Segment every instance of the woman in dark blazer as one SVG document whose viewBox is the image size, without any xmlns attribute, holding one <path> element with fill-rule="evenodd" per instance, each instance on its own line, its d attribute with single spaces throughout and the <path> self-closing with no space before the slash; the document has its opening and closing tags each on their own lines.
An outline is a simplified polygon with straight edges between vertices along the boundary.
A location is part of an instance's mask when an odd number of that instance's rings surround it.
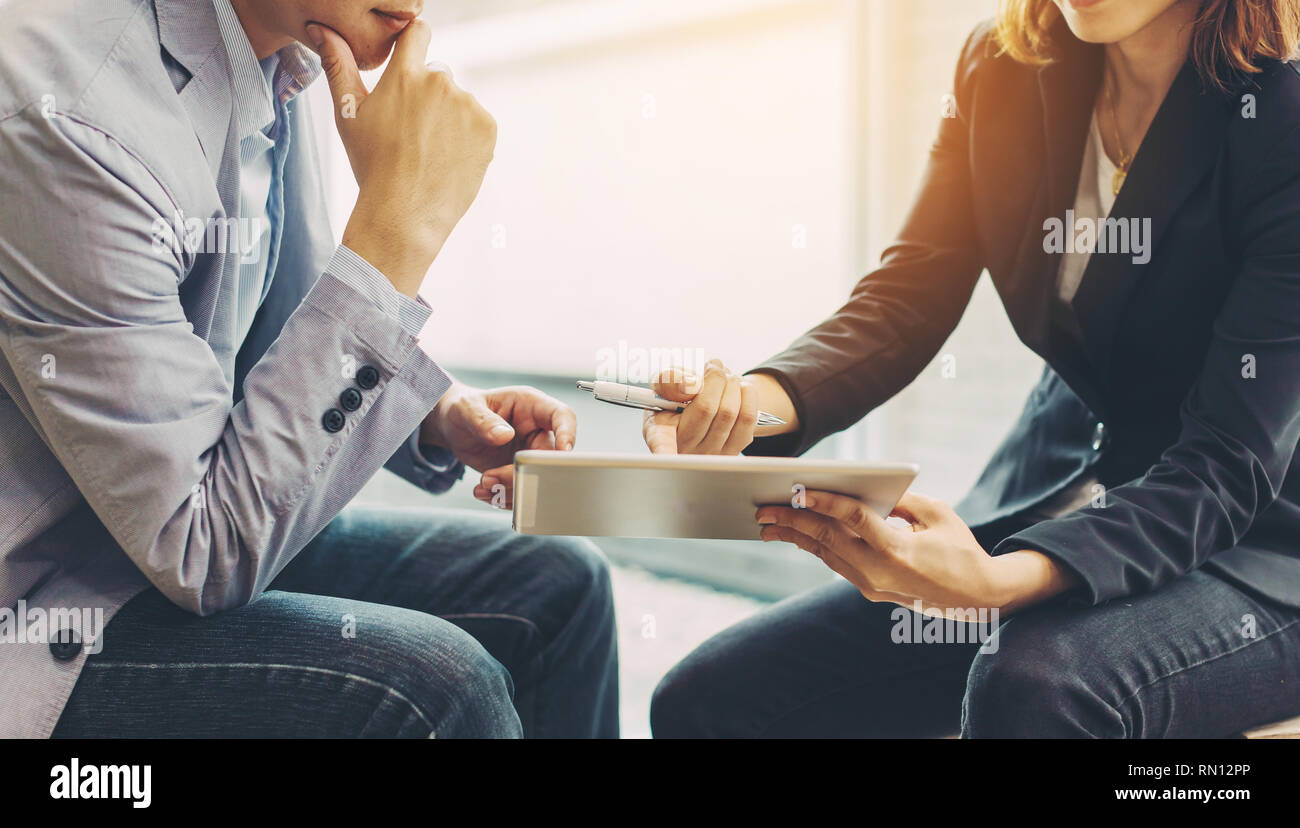
<svg viewBox="0 0 1300 828">
<path fill-rule="evenodd" d="M 961 734 L 968 736 L 1219 736 L 1300 713 L 1300 363 L 1300 76 L 1291 60 L 1300 32 L 1298 0 L 1008 0 L 994 25 L 975 30 L 958 61 L 955 116 L 943 120 L 914 206 L 896 242 L 839 312 L 742 378 L 715 363 L 690 387 L 663 377 L 661 393 L 695 401 L 684 414 L 648 416 L 645 435 L 653 451 L 794 455 L 860 419 L 913 380 L 951 334 L 986 268 L 1020 337 L 1047 365 L 1021 416 L 969 495 L 955 507 L 909 493 L 895 511 L 910 527 L 884 521 L 854 500 L 810 491 L 801 507 L 764 507 L 756 514 L 766 540 L 791 542 L 817 555 L 846 580 L 788 600 L 714 637 L 671 671 L 656 692 L 651 717 L 656 736 L 883 736 Z M 925 614 L 970 619 L 981 608 L 988 638 L 956 634 L 980 625 L 934 625 Z M 754 431 L 757 408 L 782 415 L 788 427 Z"/>
</svg>

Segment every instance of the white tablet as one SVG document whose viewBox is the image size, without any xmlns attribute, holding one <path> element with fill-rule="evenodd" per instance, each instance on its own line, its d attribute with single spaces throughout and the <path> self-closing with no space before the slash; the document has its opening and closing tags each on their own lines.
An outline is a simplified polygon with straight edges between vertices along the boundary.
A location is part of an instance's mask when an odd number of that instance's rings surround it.
<svg viewBox="0 0 1300 828">
<path fill-rule="evenodd" d="M 521 534 L 654 538 L 759 539 L 760 527 L 753 516 L 759 505 L 791 504 L 802 490 L 825 490 L 858 498 L 886 517 L 918 473 L 917 465 L 786 458 L 604 454 L 530 450 L 516 454 L 513 526 Z"/>
</svg>

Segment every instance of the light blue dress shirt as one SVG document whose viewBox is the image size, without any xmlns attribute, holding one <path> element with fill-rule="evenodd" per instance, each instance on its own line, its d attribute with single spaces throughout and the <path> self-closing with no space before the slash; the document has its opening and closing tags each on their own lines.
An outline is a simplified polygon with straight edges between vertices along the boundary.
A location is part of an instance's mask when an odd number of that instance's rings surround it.
<svg viewBox="0 0 1300 828">
<path fill-rule="evenodd" d="M 240 221 L 235 225 L 240 236 L 233 248 L 240 251 L 239 285 L 236 294 L 237 341 L 244 341 L 274 277 L 283 220 L 283 173 L 291 138 L 286 106 L 322 74 L 318 57 L 296 43 L 259 62 L 230 0 L 213 0 L 222 37 L 232 69 L 236 127 L 240 146 Z M 398 292 L 384 275 L 349 248 L 340 245 L 326 270 L 396 318 L 410 335 L 418 337 L 432 310 L 422 299 L 413 299 Z M 429 481 L 456 469 L 458 461 L 449 450 L 420 446 L 418 430 L 407 441 L 406 457 L 394 457 L 406 473 Z"/>
</svg>

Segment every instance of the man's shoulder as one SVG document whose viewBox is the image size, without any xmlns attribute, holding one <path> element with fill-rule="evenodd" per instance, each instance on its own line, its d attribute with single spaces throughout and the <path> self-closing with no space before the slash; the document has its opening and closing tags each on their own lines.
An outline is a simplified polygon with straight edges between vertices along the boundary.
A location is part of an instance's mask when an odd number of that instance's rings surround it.
<svg viewBox="0 0 1300 828">
<path fill-rule="evenodd" d="M 121 148 L 110 152 L 105 166 L 122 165 L 136 169 L 112 169 L 113 174 L 143 173 L 173 187 L 188 169 L 193 169 L 197 146 L 193 127 L 176 91 L 187 76 L 161 45 L 154 0 L 0 0 L 0 99 L 0 131 L 10 139 L 0 143 L 19 157 L 57 156 L 70 142 L 93 155 L 107 145 Z"/>
<path fill-rule="evenodd" d="M 157 36 L 149 32 L 153 27 L 152 3 L 148 0 L 0 0 L 0 41 L 6 45 L 0 52 L 0 121 L 32 106 L 75 112 L 94 83 L 113 83 L 115 70 L 128 71 L 138 63 L 136 52 L 147 50 L 150 40 L 153 45 L 153 61 L 160 61 Z"/>
</svg>

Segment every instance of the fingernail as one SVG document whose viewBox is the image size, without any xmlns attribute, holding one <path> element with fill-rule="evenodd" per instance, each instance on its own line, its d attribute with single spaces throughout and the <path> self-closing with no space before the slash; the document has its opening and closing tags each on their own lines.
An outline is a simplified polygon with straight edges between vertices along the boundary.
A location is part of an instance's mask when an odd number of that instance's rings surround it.
<svg viewBox="0 0 1300 828">
<path fill-rule="evenodd" d="M 757 522 L 762 525 L 771 525 L 776 523 L 775 519 L 769 516 L 765 515 L 761 515 L 757 517 Z"/>
<path fill-rule="evenodd" d="M 324 36 L 322 27 L 313 23 L 306 26 L 306 30 L 314 46 L 319 50 L 324 47 Z"/>
<path fill-rule="evenodd" d="M 500 482 L 496 477 L 486 476 L 482 480 L 482 485 L 489 490 Z"/>
</svg>

